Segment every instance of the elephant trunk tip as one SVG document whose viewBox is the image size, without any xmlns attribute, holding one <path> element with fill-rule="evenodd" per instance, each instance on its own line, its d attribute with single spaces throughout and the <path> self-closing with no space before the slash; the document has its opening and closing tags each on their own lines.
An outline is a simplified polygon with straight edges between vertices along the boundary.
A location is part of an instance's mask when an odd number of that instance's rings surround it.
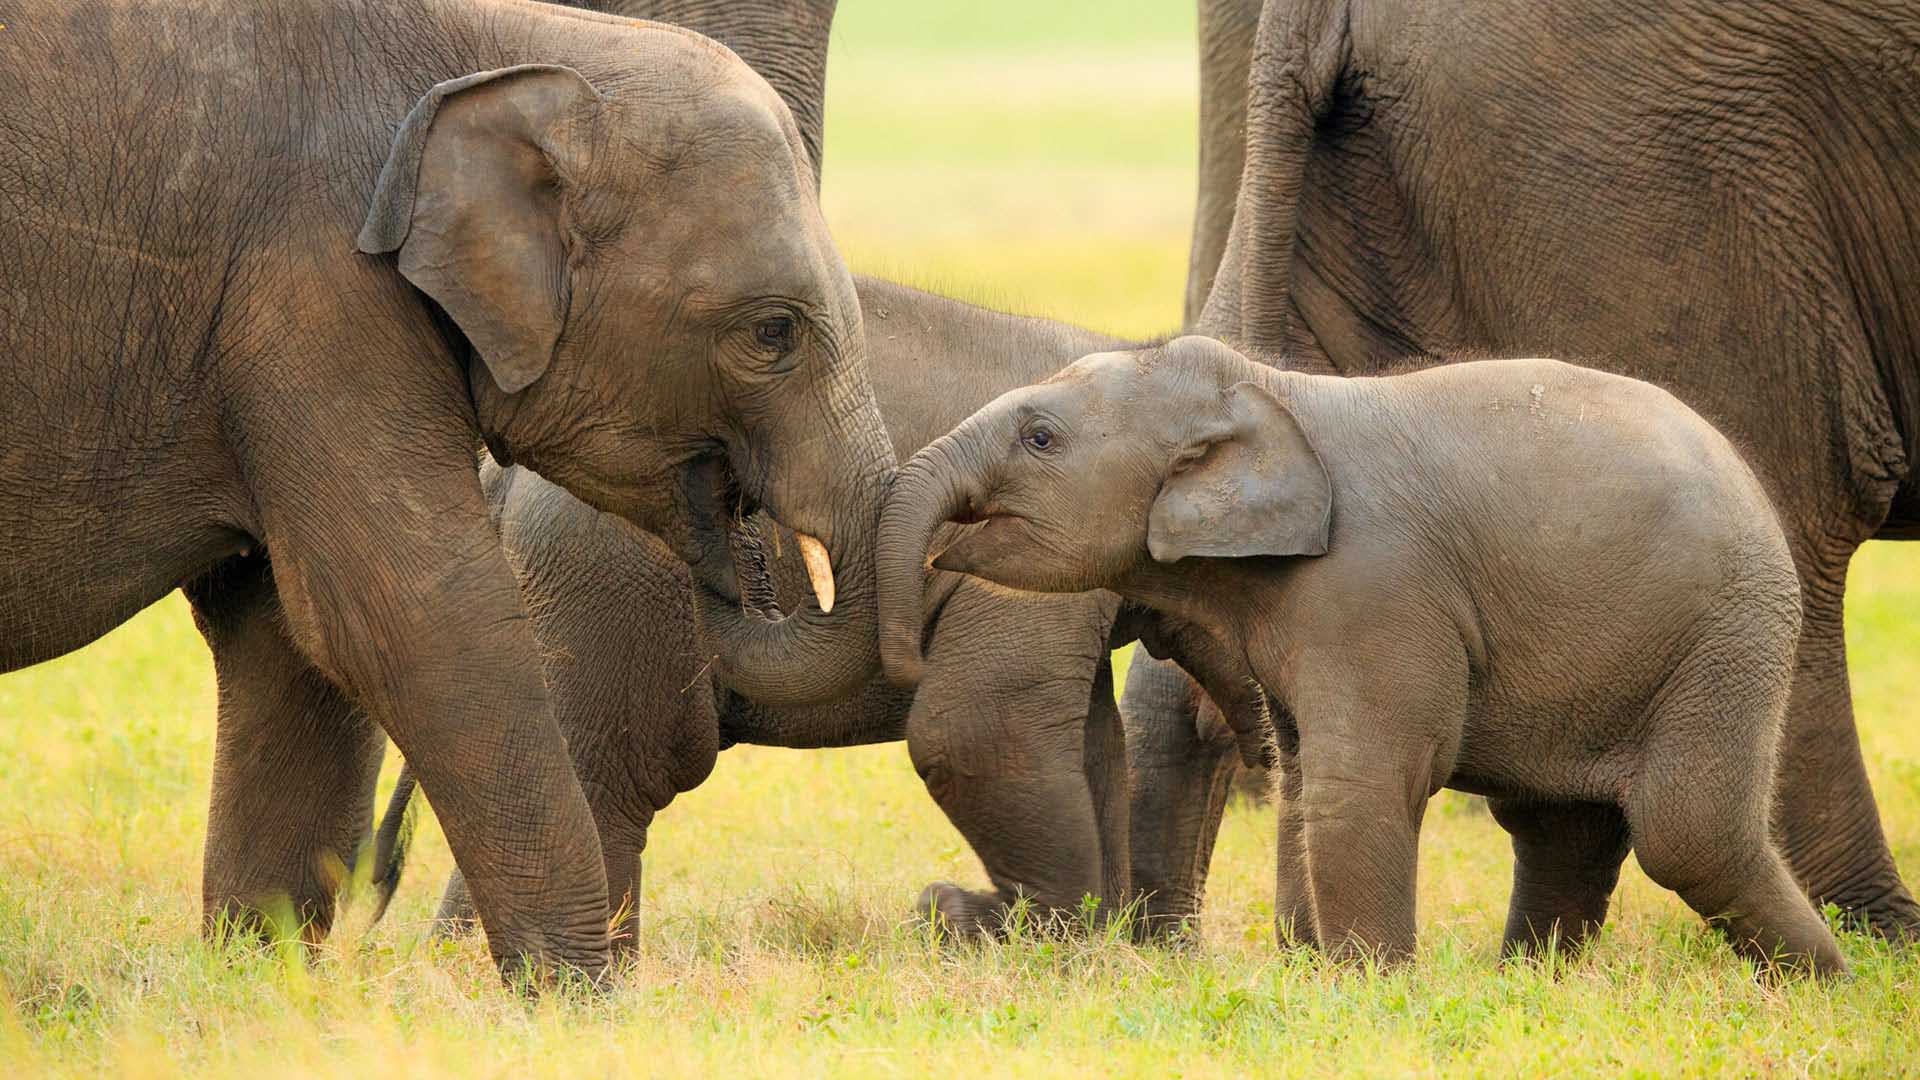
<svg viewBox="0 0 1920 1080">
<path fill-rule="evenodd" d="M 925 676 L 926 664 L 917 632 L 913 633 L 910 640 L 902 640 L 909 636 L 899 631 L 890 631 L 883 635 L 881 643 L 882 665 L 889 681 L 898 688 L 911 690 L 917 688 Z"/>
</svg>

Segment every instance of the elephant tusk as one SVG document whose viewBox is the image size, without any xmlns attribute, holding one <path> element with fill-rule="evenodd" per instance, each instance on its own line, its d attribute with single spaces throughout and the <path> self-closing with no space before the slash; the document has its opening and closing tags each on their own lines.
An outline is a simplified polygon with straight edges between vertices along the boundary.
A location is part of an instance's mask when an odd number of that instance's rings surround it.
<svg viewBox="0 0 1920 1080">
<path fill-rule="evenodd" d="M 813 537 L 796 532 L 796 541 L 803 559 L 813 591 L 823 613 L 831 613 L 835 598 L 835 585 L 830 557 L 824 545 Z"/>
</svg>

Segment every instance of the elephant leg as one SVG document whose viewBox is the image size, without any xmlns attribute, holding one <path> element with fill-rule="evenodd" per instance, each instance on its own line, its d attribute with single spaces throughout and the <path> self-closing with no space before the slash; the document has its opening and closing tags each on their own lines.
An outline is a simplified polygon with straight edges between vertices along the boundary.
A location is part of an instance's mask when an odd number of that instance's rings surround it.
<svg viewBox="0 0 1920 1080">
<path fill-rule="evenodd" d="M 1441 779 L 1450 775 L 1467 711 L 1466 659 L 1455 642 L 1419 637 L 1387 637 L 1361 642 L 1328 633 L 1299 654 L 1288 705 L 1295 722 L 1302 787 L 1299 800 L 1315 938 L 1322 951 L 1336 960 L 1368 959 L 1387 965 L 1411 959 L 1415 950 L 1418 842 L 1426 808 Z M 1258 667 L 1262 672 L 1282 669 L 1272 653 Z M 1375 676 L 1392 670 L 1392 680 Z"/>
<path fill-rule="evenodd" d="M 1102 869 L 1101 895 L 1108 915 L 1134 902 L 1130 853 L 1129 803 L 1126 736 L 1114 689 L 1110 657 L 1102 656 L 1094 666 L 1094 680 L 1087 707 L 1083 765 L 1093 803 Z"/>
<path fill-rule="evenodd" d="M 456 866 L 450 874 L 443 891 L 442 899 L 435 915 L 433 934 L 436 938 L 461 936 L 480 929 L 478 912 L 461 871 Z"/>
<path fill-rule="evenodd" d="M 630 956 L 636 946 L 641 894 L 642 855 L 646 844 L 647 827 L 623 824 L 601 828 L 600 837 L 609 888 L 610 930 L 616 957 Z M 450 874 L 434 919 L 433 936 L 437 938 L 463 936 L 480 928 L 478 912 L 458 866 Z"/>
<path fill-rule="evenodd" d="M 1605 921 L 1611 896 L 1630 845 L 1625 817 L 1617 807 L 1580 803 L 1538 803 L 1506 799 L 1490 799 L 1492 816 L 1512 837 L 1515 859 L 1509 914 L 1503 937 L 1503 955 L 1533 957 L 1554 948 L 1567 955 L 1576 955 Z"/>
<path fill-rule="evenodd" d="M 1728 625 L 1712 629 L 1666 680 L 1648 718 L 1649 735 L 1623 803 L 1635 855 L 1651 880 L 1673 891 L 1726 937 L 1736 950 L 1760 964 L 1807 968 L 1819 973 L 1843 973 L 1847 967 L 1827 926 L 1793 878 L 1768 833 L 1774 784 L 1773 751 L 1779 713 L 1788 693 L 1785 673 L 1761 660 L 1746 662 L 1726 642 L 1756 640 L 1762 629 L 1749 620 L 1728 620 Z"/>
<path fill-rule="evenodd" d="M 1817 905 L 1836 904 L 1851 922 L 1895 941 L 1920 942 L 1920 905 L 1900 878 L 1887 843 L 1864 766 L 1852 712 L 1842 611 L 1847 561 L 1852 549 L 1836 553 L 1827 567 L 1802 574 L 1803 623 L 1777 771 L 1774 830 L 1793 873 Z"/>
<path fill-rule="evenodd" d="M 543 978 L 569 967 L 598 979 L 609 960 L 606 881 L 595 826 L 553 714 L 526 608 L 479 487 L 468 430 L 435 431 L 432 410 L 418 404 L 420 423 L 367 427 L 331 413 L 364 417 L 389 406 L 366 407 L 345 395 L 322 404 L 311 425 L 257 429 L 246 465 L 261 515 L 289 637 L 309 661 L 380 723 L 406 757 L 433 805 L 486 926 L 489 949 L 509 979 L 532 967 Z M 310 433 L 349 428 L 364 433 L 355 440 L 324 439 Z"/>
<path fill-rule="evenodd" d="M 1276 862 L 1276 879 L 1274 903 L 1274 928 L 1277 942 L 1309 947 L 1318 947 L 1307 870 L 1307 845 L 1303 803 L 1304 783 L 1298 754 L 1283 748 L 1276 754 L 1280 777 L 1274 793 L 1277 813 Z"/>
<path fill-rule="evenodd" d="M 1109 598 L 1074 596 L 1016 599 L 969 584 L 960 586 L 942 609 L 928 655 L 929 665 L 908 717 L 909 754 L 931 795 L 980 857 L 993 888 L 975 892 L 947 882 L 929 885 L 918 902 L 921 913 L 964 935 L 998 932 L 1015 900 L 1027 897 L 1044 917 L 1075 912 L 1087 897 L 1099 898 L 1103 910 L 1119 906 L 1120 897 L 1108 897 L 1095 787 L 1088 775 L 1089 708 L 1097 665 L 1107 662 L 1107 634 L 1116 604 Z"/>
<path fill-rule="evenodd" d="M 231 929 L 268 935 L 273 919 L 290 918 L 304 940 L 319 941 L 332 926 L 336 894 L 368 833 L 374 788 L 387 742 L 380 729 L 305 660 L 287 637 L 268 559 L 258 555 L 229 560 L 184 589 L 214 660 L 219 687 L 216 756 L 203 869 L 203 912 L 208 933 Z"/>
<path fill-rule="evenodd" d="M 615 951 L 631 951 L 639 922 L 641 856 L 656 813 L 710 776 L 719 750 L 719 721 L 707 654 L 698 645 L 687 570 L 657 538 L 623 526 L 527 471 L 488 466 L 482 470 L 482 482 L 498 514 L 500 532 L 532 620 L 555 721 L 581 784 L 602 850 Z M 463 882 L 450 882 L 442 914 L 472 918 Z"/>
<path fill-rule="evenodd" d="M 1240 755 L 1233 732 L 1197 685 L 1172 661 L 1155 660 L 1142 648 L 1134 652 L 1121 705 L 1125 720 L 1130 792 L 1129 820 L 1134 893 L 1142 902 L 1144 931 L 1150 936 L 1168 936 L 1191 926 L 1199 913 L 1212 853 Z"/>
<path fill-rule="evenodd" d="M 1700 798 L 1698 778 L 1690 769 L 1686 775 L 1673 775 L 1637 785 L 1626 811 L 1639 861 L 1653 881 L 1671 890 L 1725 936 L 1736 951 L 1764 967 L 1782 966 L 1825 974 L 1845 973 L 1847 966 L 1832 935 L 1765 834 L 1764 827 L 1735 828 L 1715 806 Z"/>
<path fill-rule="evenodd" d="M 1327 954 L 1338 960 L 1371 959 L 1391 964 L 1412 958 L 1416 941 L 1415 915 L 1418 837 L 1426 800 L 1409 807 L 1405 779 L 1384 768 L 1362 775 L 1317 768 L 1309 753 L 1304 778 L 1306 865 L 1317 942 Z"/>
</svg>

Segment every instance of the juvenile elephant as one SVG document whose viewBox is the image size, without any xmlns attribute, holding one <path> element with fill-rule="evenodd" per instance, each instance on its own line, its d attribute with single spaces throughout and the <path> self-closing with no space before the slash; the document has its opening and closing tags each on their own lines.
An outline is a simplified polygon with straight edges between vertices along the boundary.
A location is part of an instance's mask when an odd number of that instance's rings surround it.
<svg viewBox="0 0 1920 1080">
<path fill-rule="evenodd" d="M 1535 4 L 1522 0 L 1270 0 L 1249 49 L 1242 176 L 1229 236 L 1196 233 L 1196 272 L 1213 249 L 1226 252 L 1195 328 L 1302 371 L 1369 375 L 1413 357 L 1550 354 L 1591 360 L 1667 388 L 1736 440 L 1768 488 L 1798 565 L 1805 616 L 1780 758 L 1775 826 L 1794 873 L 1817 902 L 1837 904 L 1852 920 L 1894 939 L 1920 938 L 1920 909 L 1895 870 L 1861 761 L 1848 687 L 1842 613 L 1848 559 L 1864 540 L 1920 537 L 1920 323 L 1909 284 L 1920 279 L 1920 133 L 1912 59 L 1920 50 L 1920 5 L 1912 1 L 1724 4 L 1701 0 Z M 1168 821 L 1167 846 L 1148 860 L 1135 845 L 1136 887 L 1166 895 L 1198 897 L 1231 757 L 1201 741 L 1195 689 L 1176 671 L 1137 652 L 1123 703 L 1130 732 L 1154 731 L 1153 758 L 1186 766 L 1151 769 L 1136 792 L 1132 818 Z M 1236 95 L 1205 82 L 1221 116 L 1233 114 Z"/>
<path fill-rule="evenodd" d="M 1557 935 L 1575 947 L 1600 923 L 1627 850 L 1751 958 L 1839 973 L 1845 961 L 1768 837 L 1774 755 L 1799 626 L 1798 587 L 1791 557 L 1764 491 L 1726 439 L 1670 395 L 1645 383 L 1546 360 L 1482 361 L 1374 380 L 1307 375 L 1256 364 L 1211 339 L 1187 336 L 1159 349 L 1090 355 L 1043 383 L 1003 395 L 903 465 L 881 521 L 881 650 L 888 674 L 910 686 L 924 674 L 919 627 L 929 543 L 948 522 L 973 525 L 935 555 L 931 566 L 1037 592 L 1110 589 L 1213 643 L 1214 672 L 1242 671 L 1279 701 L 1302 782 L 1294 834 L 1280 838 L 1305 870 L 1310 919 L 1293 930 L 1334 954 L 1408 958 L 1415 942 L 1414 881 L 1419 827 L 1429 795 L 1448 786 L 1492 796 L 1518 852 L 1508 948 L 1531 951 Z"/>
<path fill-rule="evenodd" d="M 709 776 L 719 750 L 736 743 L 807 748 L 904 741 L 930 793 L 979 855 L 992 885 L 986 891 L 935 883 L 920 898 L 962 933 L 995 928 L 1016 896 L 1024 895 L 1044 911 L 1072 911 L 1090 894 L 1117 908 L 1128 887 L 1127 761 L 1107 656 L 1133 629 L 1117 621 L 1115 597 L 1011 597 L 961 583 L 926 620 L 934 672 L 916 695 L 898 691 L 878 676 L 849 693 L 795 705 L 778 679 L 758 683 L 715 665 L 704 639 L 711 612 L 730 602 L 703 586 L 690 596 L 688 574 L 657 539 L 597 511 L 527 469 L 488 466 L 482 480 L 531 611 L 555 710 L 600 833 L 613 907 L 637 917 L 641 856 L 656 813 Z M 1033 381 L 1082 354 L 1122 344 L 1076 326 L 995 312 L 880 280 L 854 279 L 868 329 L 869 367 L 892 440 L 910 453 L 1004 390 Z M 819 146 L 831 0 L 597 0 L 591 5 L 626 16 L 671 19 L 727 43 L 787 99 L 807 144 Z M 773 587 L 743 598 L 766 611 L 803 601 L 807 587 L 788 537 L 768 526 L 749 560 L 767 563 Z M 378 833 L 376 879 L 384 901 L 399 884 L 411 773 L 404 773 Z M 471 918 L 471 900 L 456 871 L 440 911 L 450 919 Z"/>
<path fill-rule="evenodd" d="M 930 886 L 920 900 L 963 934 L 996 928 L 1016 895 L 1026 895 L 1044 911 L 1072 911 L 1088 894 L 1117 902 L 1128 886 L 1125 746 L 1106 658 L 1113 640 L 1127 636 L 1111 596 L 1016 597 L 959 581 L 925 618 L 932 672 L 917 693 L 900 692 L 878 676 L 850 695 L 812 707 L 772 705 L 712 675 L 686 570 L 659 541 L 586 505 L 527 469 L 487 467 L 482 478 L 529 606 L 559 724 L 600 832 L 614 907 L 638 918 L 641 857 L 656 813 L 709 776 L 719 750 L 735 744 L 813 748 L 904 741 L 934 799 L 980 855 L 993 886 L 986 892 L 943 883 Z M 886 282 L 859 278 L 875 389 L 895 444 L 907 452 L 925 444 L 977 406 L 1074 358 L 1077 349 L 1121 347 L 1107 337 L 1044 320 L 1004 315 Z M 399 882 L 410 781 L 404 775 L 382 823 L 375 864 L 382 905 Z M 767 536 L 754 547 L 777 589 L 750 599 L 770 607 L 794 602 L 806 586 L 790 547 Z M 472 905 L 457 871 L 440 910 L 444 920 L 470 919 Z"/>
<path fill-rule="evenodd" d="M 0 132 L 0 427 L 0 665 L 9 670 L 78 648 L 177 586 L 185 588 L 219 671 L 220 725 L 203 899 L 209 925 L 281 896 L 315 936 L 330 924 L 335 874 L 364 837 L 385 729 L 433 793 L 498 959 L 602 970 L 608 959 L 606 881 L 589 809 L 554 723 L 526 611 L 473 467 L 478 445 L 529 464 L 605 512 L 655 531 L 717 591 L 738 590 L 723 523 L 757 505 L 801 534 L 820 601 L 781 625 L 716 606 L 707 634 L 725 663 L 748 670 L 807 654 L 817 692 L 861 684 L 874 667 L 871 536 L 892 458 L 865 375 L 854 287 L 821 221 L 800 131 L 774 92 L 729 52 L 688 31 L 530 4 L 441 0 L 84 0 L 7 18 Z"/>
</svg>

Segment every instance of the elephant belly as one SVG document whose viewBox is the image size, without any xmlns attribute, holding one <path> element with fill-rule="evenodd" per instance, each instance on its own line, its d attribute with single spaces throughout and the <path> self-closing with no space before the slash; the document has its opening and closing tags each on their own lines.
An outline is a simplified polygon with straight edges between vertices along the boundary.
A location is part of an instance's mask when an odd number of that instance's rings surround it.
<svg viewBox="0 0 1920 1080">
<path fill-rule="evenodd" d="M 1640 749 L 1649 731 L 1646 701 L 1652 691 L 1639 692 L 1627 685 L 1625 694 L 1610 696 L 1595 686 L 1590 693 L 1519 702 L 1493 695 L 1474 702 L 1464 728 L 1449 787 L 1491 797 L 1586 801 L 1607 804 L 1617 803 L 1637 767 Z"/>
<path fill-rule="evenodd" d="M 121 507 L 104 507 L 68 497 L 55 485 L 17 485 L 8 477 L 0 520 L 0 549 L 7 553 L 0 567 L 0 671 L 9 671 L 48 660 L 85 646 L 218 561 L 251 543 L 243 533 L 217 524 L 205 513 L 194 513 L 185 497 L 165 509 L 146 499 Z"/>
</svg>

